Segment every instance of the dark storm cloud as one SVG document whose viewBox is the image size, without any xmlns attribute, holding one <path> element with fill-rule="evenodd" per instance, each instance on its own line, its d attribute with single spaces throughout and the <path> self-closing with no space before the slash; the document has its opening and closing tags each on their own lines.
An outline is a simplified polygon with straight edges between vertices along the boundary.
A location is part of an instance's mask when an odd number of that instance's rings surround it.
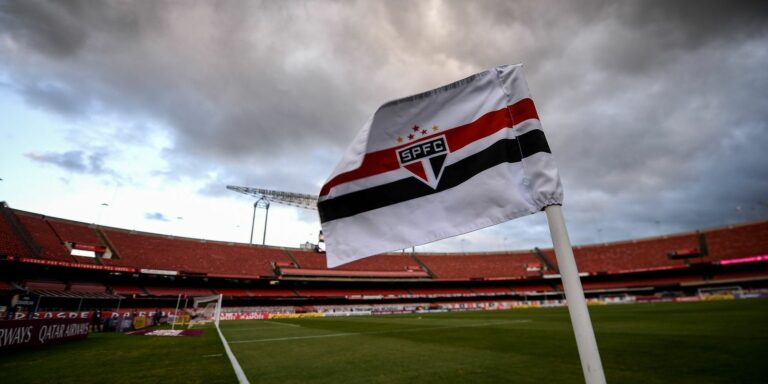
<svg viewBox="0 0 768 384">
<path fill-rule="evenodd" d="M 432 88 L 495 65 L 522 62 L 564 181 L 568 219 L 576 242 L 601 241 L 661 233 L 768 217 L 768 212 L 757 203 L 768 200 L 768 172 L 760 152 L 768 143 L 768 2 L 687 1 L 563 1 L 517 2 L 504 1 L 260 2 L 57 2 L 15 1 L 0 5 L 0 66 L 15 90 L 32 105 L 78 119 L 101 113 L 120 115 L 132 121 L 166 125 L 174 144 L 163 153 L 169 168 L 157 171 L 171 179 L 190 178 L 201 181 L 203 194 L 226 195 L 225 184 L 248 185 L 313 193 L 367 117 L 384 101 Z M 516 233 L 527 240 L 514 246 L 546 242 L 545 222 L 537 219 L 509 223 L 490 231 L 511 239 Z M 87 165 L 85 159 L 57 159 L 74 170 Z"/>
<path fill-rule="evenodd" d="M 40 163 L 53 165 L 71 172 L 94 175 L 116 175 L 113 170 L 105 166 L 105 161 L 108 156 L 107 151 L 97 151 L 90 153 L 80 150 L 71 150 L 73 151 L 59 152 L 30 153 L 26 154 L 28 158 Z"/>
<path fill-rule="evenodd" d="M 78 14 L 81 14 L 83 4 L 79 3 L 52 2 L 32 1 L 5 1 L 0 4 L 0 24 L 5 31 L 13 34 L 15 40 L 27 45 L 44 54 L 53 56 L 62 57 L 70 56 L 80 49 L 85 42 L 87 35 L 85 30 L 78 22 Z"/>
</svg>

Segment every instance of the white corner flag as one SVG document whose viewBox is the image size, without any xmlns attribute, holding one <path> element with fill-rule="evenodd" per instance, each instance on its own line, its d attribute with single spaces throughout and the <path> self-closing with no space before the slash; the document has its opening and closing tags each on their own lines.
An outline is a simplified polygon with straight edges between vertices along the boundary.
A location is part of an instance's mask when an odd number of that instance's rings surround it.
<svg viewBox="0 0 768 384">
<path fill-rule="evenodd" d="M 497 67 L 445 86 L 413 96 L 389 102 L 379 108 L 359 133 L 320 192 L 318 207 L 326 243 L 326 255 L 329 268 L 372 255 L 407 248 L 466 233 L 540 211 L 547 206 L 562 203 L 562 190 L 558 174 L 525 79 L 522 64 Z"/>
<path fill-rule="evenodd" d="M 547 216 L 586 384 L 602 384 L 606 382 L 592 326 L 561 209 L 563 195 L 559 176 L 524 77 L 522 65 L 504 65 L 469 77 L 451 84 L 413 96 L 386 103 L 378 109 L 358 134 L 321 190 L 318 205 L 326 246 L 327 264 L 330 268 L 372 255 L 423 244 L 469 232 L 544 210 Z"/>
</svg>

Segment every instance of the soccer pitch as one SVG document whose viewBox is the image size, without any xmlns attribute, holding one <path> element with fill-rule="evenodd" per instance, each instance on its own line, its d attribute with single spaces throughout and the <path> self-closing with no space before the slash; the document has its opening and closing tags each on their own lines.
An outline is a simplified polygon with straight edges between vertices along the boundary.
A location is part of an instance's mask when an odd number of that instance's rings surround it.
<svg viewBox="0 0 768 384">
<path fill-rule="evenodd" d="M 279 320 L 222 322 L 222 329 L 245 373 L 252 383 L 544 383 L 580 383 L 583 377 L 566 308 L 503 311 Z M 768 372 L 764 360 L 768 353 L 768 299 L 733 301 L 598 306 L 590 307 L 608 383 L 766 383 Z M 145 337 L 110 334 L 91 335 L 88 340 L 0 357 L 0 366 L 4 382 L 126 382 L 236 382 L 235 376 L 214 329 L 208 327 L 202 337 Z"/>
</svg>

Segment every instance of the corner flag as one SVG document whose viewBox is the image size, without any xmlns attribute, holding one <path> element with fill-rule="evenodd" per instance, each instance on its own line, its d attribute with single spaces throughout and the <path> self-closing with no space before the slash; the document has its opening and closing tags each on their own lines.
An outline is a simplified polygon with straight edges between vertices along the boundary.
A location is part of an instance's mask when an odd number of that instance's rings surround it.
<svg viewBox="0 0 768 384">
<path fill-rule="evenodd" d="M 605 384 L 606 380 L 561 208 L 563 189 L 524 77 L 522 65 L 506 65 L 495 68 L 428 92 L 390 102 L 380 107 L 359 133 L 320 192 L 318 208 L 325 238 L 327 263 L 329 268 L 372 255 L 422 244 L 469 232 L 543 210 L 547 217 L 586 384 Z"/>
<path fill-rule="evenodd" d="M 497 67 L 445 86 L 413 96 L 389 102 L 379 108 L 361 130 L 320 192 L 318 207 L 326 244 L 327 263 L 329 268 L 372 255 L 423 244 L 469 232 L 540 211 L 547 205 L 562 204 L 562 190 L 558 173 L 525 80 L 522 64 Z"/>
</svg>

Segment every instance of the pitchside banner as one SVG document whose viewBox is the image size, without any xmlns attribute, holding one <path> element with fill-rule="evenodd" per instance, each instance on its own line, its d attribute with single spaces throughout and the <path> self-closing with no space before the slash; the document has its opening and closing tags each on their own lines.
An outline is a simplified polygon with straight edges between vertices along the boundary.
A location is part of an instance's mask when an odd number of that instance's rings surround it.
<svg viewBox="0 0 768 384">
<path fill-rule="evenodd" d="M 540 211 L 547 205 L 562 204 L 562 190 L 558 173 L 525 80 L 522 65 L 508 65 L 495 68 L 428 92 L 390 102 L 379 108 L 359 133 L 320 192 L 318 207 L 326 243 L 327 264 L 330 268 L 364 257 L 423 244 L 469 232 Z"/>
<path fill-rule="evenodd" d="M 55 319 L 33 320 L 16 320 L 0 321 L 0 353 L 23 348 L 36 347 L 66 341 L 87 338 L 89 327 L 89 319 L 77 318 L 79 319 Z"/>
</svg>

